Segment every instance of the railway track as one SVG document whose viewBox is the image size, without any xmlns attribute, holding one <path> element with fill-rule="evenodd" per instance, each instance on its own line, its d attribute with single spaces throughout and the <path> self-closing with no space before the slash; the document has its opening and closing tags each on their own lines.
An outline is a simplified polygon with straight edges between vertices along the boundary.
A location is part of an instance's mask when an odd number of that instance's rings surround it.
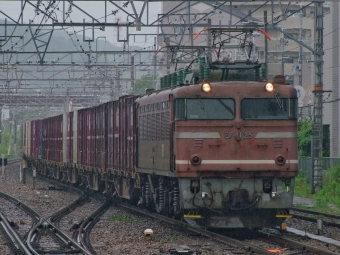
<svg viewBox="0 0 340 255">
<path fill-rule="evenodd" d="M 336 215 L 327 213 L 313 211 L 304 209 L 295 208 L 291 210 L 291 214 L 292 214 L 294 218 L 311 222 L 316 223 L 318 222 L 318 219 L 322 219 L 323 225 L 327 226 L 340 228 L 340 215 Z M 304 214 L 308 214 L 308 216 L 306 215 L 301 215 Z M 298 213 L 293 213 L 296 212 Z"/>
<path fill-rule="evenodd" d="M 14 158 L 12 159 L 11 159 L 7 161 L 7 165 L 12 165 L 17 164 L 21 162 L 22 162 L 22 158 Z"/>
<path fill-rule="evenodd" d="M 90 239 L 89 235 L 94 225 L 98 221 L 100 217 L 107 209 L 111 205 L 111 200 L 103 202 L 103 198 L 90 194 L 84 192 L 79 189 L 75 188 L 63 183 L 60 183 L 54 180 L 46 178 L 39 177 L 52 184 L 52 186 L 48 187 L 54 190 L 58 187 L 77 193 L 79 195 L 78 199 L 69 205 L 54 213 L 53 213 L 49 219 L 52 224 L 53 222 L 53 230 L 57 229 L 59 236 L 60 235 L 68 238 L 72 237 L 72 243 L 75 242 L 79 245 L 81 254 L 87 254 L 91 255 L 96 253 L 91 245 Z M 62 224 L 70 218 L 70 213 L 73 213 L 77 219 L 71 228 L 68 228 L 68 224 Z M 78 211 L 83 211 L 90 212 L 87 217 L 79 219 Z M 92 206 L 88 206 L 91 199 L 102 202 L 95 202 Z M 56 226 L 61 228 L 56 228 Z"/>
<path fill-rule="evenodd" d="M 190 231 L 198 235 L 202 235 L 220 242 L 226 244 L 227 248 L 225 249 L 238 254 L 272 254 L 265 249 L 248 243 L 221 235 L 213 232 L 195 228 L 189 226 L 185 223 L 173 220 L 164 216 L 156 214 L 151 214 L 147 211 L 136 208 L 132 209 L 129 205 L 118 205 L 148 217 L 151 215 L 156 219 L 164 221 L 178 229 L 179 227 Z M 32 239 L 28 239 L 32 243 L 34 248 L 35 240 L 41 239 L 41 233 L 48 237 L 50 233 L 57 232 L 59 228 L 58 225 L 70 212 L 79 210 L 82 205 L 87 203 L 88 198 L 85 194 L 81 195 L 79 194 L 79 201 L 76 201 L 58 212 L 54 213 L 51 217 L 42 219 L 39 226 L 31 235 Z M 97 254 L 89 242 L 90 238 L 89 235 L 93 226 L 97 221 L 104 209 L 109 207 L 109 203 L 103 203 L 103 207 L 99 208 L 95 214 L 89 214 L 89 216 L 81 220 L 78 220 L 74 230 L 76 230 L 72 236 L 75 242 L 82 245 L 83 250 L 79 250 L 78 254 Z M 282 250 L 289 250 L 290 254 L 300 254 L 305 252 L 309 252 L 309 254 L 324 254 L 328 255 L 339 254 L 323 249 L 319 249 L 296 241 L 288 240 L 283 237 L 273 235 L 266 233 L 259 233 L 257 236 L 265 242 L 270 242 L 278 247 L 282 247 Z M 56 242 L 60 246 L 64 248 L 63 254 L 74 253 L 78 251 L 70 247 L 68 239 L 59 238 L 60 243 Z M 64 190 L 71 187 L 49 179 L 46 180 L 54 186 L 48 186 L 53 189 L 56 185 L 61 186 L 61 184 Z M 47 254 L 48 250 L 41 247 L 35 247 L 39 252 L 35 254 Z M 180 254 L 180 250 L 173 249 L 170 253 L 159 253 L 162 254 Z M 188 254 L 201 254 L 198 252 L 186 250 Z M 61 230 L 61 237 L 64 230 Z M 17 247 L 18 243 L 13 245 Z M 62 252 L 61 248 L 58 252 Z M 100 206 L 93 206 L 97 208 Z"/>
<path fill-rule="evenodd" d="M 121 203 L 118 203 L 118 207 L 119 206 L 135 213 L 140 214 L 146 217 L 151 217 L 155 219 L 160 220 L 169 224 L 177 228 L 179 228 L 201 235 L 211 238 L 215 240 L 223 243 L 229 246 L 231 251 L 235 254 L 251 254 L 268 255 L 273 253 L 271 253 L 255 246 L 250 245 L 238 240 L 203 229 L 191 227 L 186 223 L 158 214 L 152 213 L 148 211 L 137 208 L 137 207 Z"/>
<path fill-rule="evenodd" d="M 211 238 L 217 241 L 227 244 L 236 249 L 242 249 L 237 251 L 237 254 L 242 254 L 243 251 L 245 255 L 246 254 L 272 254 L 273 251 L 269 252 L 270 249 L 265 249 L 261 248 L 256 245 L 250 244 L 259 241 L 279 247 L 276 252 L 280 251 L 290 252 L 281 254 L 304 254 L 327 255 L 333 255 L 340 254 L 337 252 L 329 251 L 322 247 L 316 247 L 309 245 L 304 242 L 303 237 L 301 242 L 285 238 L 285 235 L 281 233 L 281 235 L 277 235 L 262 231 L 258 231 L 255 235 L 256 235 L 255 242 L 244 242 L 237 239 L 231 238 L 217 233 L 202 229 L 194 228 L 185 223 L 177 221 L 161 215 L 157 214 L 150 213 L 146 211 L 124 204 L 119 204 L 119 206 L 144 216 L 149 216 L 163 221 L 174 226 L 182 228 Z"/>
<path fill-rule="evenodd" d="M 12 224 L 12 221 L 7 218 L 4 214 L 0 213 L 0 223 L 2 230 L 6 237 L 14 254 L 30 254 L 30 252 L 27 248 L 24 241 L 22 240 L 15 230 Z"/>
<path fill-rule="evenodd" d="M 91 254 L 74 240 L 66 235 L 61 231 L 47 218 L 43 217 L 30 207 L 17 199 L 7 194 L 0 192 L 0 197 L 9 201 L 14 204 L 17 210 L 21 210 L 23 211 L 32 218 L 32 226 L 27 233 L 18 233 L 16 229 L 16 225 L 13 220 L 9 219 L 7 214 L 1 214 L 1 225 L 8 239 L 15 254 L 50 254 L 52 251 L 55 255 L 56 252 L 63 254 Z M 20 213 L 15 213 L 12 206 L 11 213 L 12 214 L 20 215 Z M 21 219 L 15 219 L 19 222 Z M 0 209 L 4 211 L 4 208 Z"/>
<path fill-rule="evenodd" d="M 7 213 L 1 216 L 3 223 L 2 233 L 7 237 L 7 243 L 11 243 L 10 247 L 15 254 L 91 254 L 95 254 L 89 240 L 89 236 L 91 229 L 108 207 L 111 202 L 103 203 L 104 198 L 93 198 L 89 198 L 89 195 L 78 189 L 62 183 L 46 178 L 37 178 L 33 187 L 34 198 L 27 200 L 31 195 L 26 196 L 18 195 L 24 200 L 20 201 L 12 196 L 16 196 L 15 192 L 10 195 L 3 193 L 0 196 L 0 202 L 3 208 L 0 205 L 0 211 Z M 63 192 L 65 191 L 77 194 L 77 199 L 68 205 L 60 205 L 60 210 L 53 212 L 53 205 L 49 211 L 41 205 L 45 204 L 47 208 L 51 202 L 48 194 Z M 5 171 L 4 178 L 11 182 L 19 190 L 32 184 L 32 171 L 26 170 L 27 183 L 16 186 L 17 181 L 8 178 L 15 173 L 12 171 Z M 36 212 L 23 202 L 31 204 L 43 212 L 44 216 Z M 70 214 L 73 214 L 74 223 L 70 230 L 69 224 Z M 18 159 L 9 163 L 11 166 L 22 161 Z M 15 178 L 19 177 L 18 169 L 15 165 L 16 170 Z M 17 217 L 10 219 L 7 215 L 17 215 Z M 82 218 L 75 219 L 77 216 Z M 43 184 L 40 182 L 44 180 Z M 20 224 L 24 222 L 27 224 Z"/>
<path fill-rule="evenodd" d="M 273 234 L 267 232 L 259 231 L 257 237 L 261 239 L 266 242 L 271 242 L 277 244 L 282 247 L 284 247 L 283 250 L 292 249 L 292 250 L 296 250 L 297 254 L 305 254 L 326 255 L 335 255 L 339 254 L 339 253 L 326 250 L 323 248 L 315 247 L 307 244 L 303 241 L 301 242 L 285 238 L 285 235 L 281 236 L 280 236 Z M 289 254 L 293 254 L 295 253 L 291 253 Z"/>
</svg>

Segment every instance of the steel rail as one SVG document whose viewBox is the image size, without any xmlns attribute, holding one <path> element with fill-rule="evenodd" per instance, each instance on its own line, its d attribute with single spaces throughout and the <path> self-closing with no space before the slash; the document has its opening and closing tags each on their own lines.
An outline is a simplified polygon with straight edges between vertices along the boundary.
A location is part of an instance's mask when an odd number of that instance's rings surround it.
<svg viewBox="0 0 340 255">
<path fill-rule="evenodd" d="M 45 227 L 47 224 L 47 226 L 52 232 L 56 234 L 56 235 L 61 241 L 67 245 L 71 245 L 74 249 L 79 251 L 86 255 L 90 255 L 86 250 L 81 247 L 78 243 L 73 240 L 61 231 L 55 226 L 53 225 L 49 219 L 44 219 L 35 211 L 31 208 L 15 198 L 5 193 L 0 192 L 0 196 L 5 198 L 6 199 L 11 201 L 17 206 L 23 210 L 27 213 L 37 222 L 31 229 L 28 234 L 26 241 L 28 249 L 30 250 L 32 254 L 40 255 L 35 250 L 32 244 L 37 235 L 38 229 Z"/>
<path fill-rule="evenodd" d="M 295 211 L 309 214 L 315 215 L 319 215 L 330 218 L 339 219 L 340 219 L 340 215 L 336 215 L 328 213 L 323 212 L 313 211 L 305 209 L 296 208 L 292 208 L 291 211 Z"/>
<path fill-rule="evenodd" d="M 291 214 L 293 215 L 293 218 L 310 222 L 317 223 L 317 219 L 315 218 L 314 218 L 307 216 L 299 215 L 295 214 Z M 335 227 L 340 228 L 340 223 L 328 221 L 323 219 L 323 224 L 326 226 L 331 227 Z"/>
<path fill-rule="evenodd" d="M 16 232 L 11 226 L 7 218 L 0 212 L 0 224 L 4 230 L 6 234 L 11 241 L 15 254 L 20 254 L 24 253 L 26 255 L 31 255 L 31 253 L 19 236 Z"/>
<path fill-rule="evenodd" d="M 118 203 L 118 205 L 124 208 L 139 214 L 159 220 L 163 221 L 169 224 L 195 233 L 200 234 L 206 237 L 208 237 L 220 242 L 239 248 L 246 250 L 250 254 L 256 253 L 262 255 L 268 255 L 273 254 L 265 250 L 260 248 L 243 242 L 238 240 L 221 235 L 204 229 L 191 227 L 186 223 L 158 214 L 152 213 L 126 204 Z"/>
<path fill-rule="evenodd" d="M 311 246 L 295 241 L 280 237 L 272 235 L 273 234 L 266 233 L 259 231 L 258 232 L 259 236 L 267 241 L 272 241 L 286 247 L 288 245 L 293 248 L 301 249 L 304 255 L 307 252 L 318 255 L 338 255 L 338 253 L 336 253 L 315 247 Z"/>
<path fill-rule="evenodd" d="M 69 205 L 56 212 L 50 217 L 50 221 L 53 222 L 59 221 L 60 219 L 76 209 L 79 205 L 83 203 L 88 196 L 84 194 L 82 194 L 79 198 Z"/>
<path fill-rule="evenodd" d="M 25 204 L 19 200 L 5 193 L 1 192 L 0 193 L 0 197 L 2 197 L 10 201 L 15 204 L 15 205 L 23 210 L 28 214 L 37 222 L 41 219 L 41 216 L 36 211 Z"/>
<path fill-rule="evenodd" d="M 110 200 L 109 200 L 100 207 L 83 221 L 79 228 L 77 232 L 77 239 L 81 244 L 91 255 L 96 254 L 96 253 L 90 243 L 89 238 L 90 231 L 93 227 L 99 220 L 99 219 L 106 211 L 109 207 L 112 201 Z"/>
</svg>

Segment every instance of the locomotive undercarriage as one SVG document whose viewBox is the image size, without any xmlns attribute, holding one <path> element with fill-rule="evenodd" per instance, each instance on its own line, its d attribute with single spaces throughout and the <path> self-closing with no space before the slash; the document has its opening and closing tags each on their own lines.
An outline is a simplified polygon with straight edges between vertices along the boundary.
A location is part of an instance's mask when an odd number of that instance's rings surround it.
<svg viewBox="0 0 340 255">
<path fill-rule="evenodd" d="M 288 208 L 292 207 L 294 180 L 281 178 L 246 178 L 242 179 L 222 178 L 199 178 L 195 179 L 187 178 L 179 178 L 179 185 L 181 196 L 181 206 L 183 211 L 190 212 L 183 216 L 188 222 L 194 225 L 196 224 L 208 228 L 257 228 L 273 226 L 279 226 L 289 214 Z"/>
<path fill-rule="evenodd" d="M 108 197 L 115 195 L 128 201 L 131 203 L 161 214 L 178 218 L 182 218 L 192 225 L 197 227 L 214 228 L 258 228 L 272 226 L 278 226 L 285 220 L 285 216 L 289 217 L 289 212 L 287 208 L 291 208 L 292 194 L 294 180 L 291 181 L 291 190 L 287 191 L 279 189 L 273 193 L 271 189 L 265 192 L 251 194 L 244 188 L 235 188 L 224 197 L 222 195 L 223 191 L 216 190 L 212 190 L 211 187 L 217 187 L 232 186 L 231 184 L 217 185 L 215 179 L 200 179 L 180 178 L 180 179 L 163 176 L 144 174 L 137 174 L 138 178 L 131 178 L 109 171 L 107 174 L 85 169 L 77 168 L 71 165 L 61 167 L 54 164 L 45 164 L 40 161 L 36 162 L 28 159 L 27 166 L 36 168 L 38 174 L 79 187 L 87 191 L 96 192 Z M 239 183 L 249 186 L 246 181 L 234 180 Z M 276 192 L 276 197 L 271 196 Z M 282 217 L 277 218 L 278 214 Z M 219 178 L 218 182 L 222 182 Z M 280 180 L 272 180 L 278 182 Z M 288 201 L 285 205 L 284 201 Z M 275 206 L 271 201 L 274 201 Z"/>
</svg>

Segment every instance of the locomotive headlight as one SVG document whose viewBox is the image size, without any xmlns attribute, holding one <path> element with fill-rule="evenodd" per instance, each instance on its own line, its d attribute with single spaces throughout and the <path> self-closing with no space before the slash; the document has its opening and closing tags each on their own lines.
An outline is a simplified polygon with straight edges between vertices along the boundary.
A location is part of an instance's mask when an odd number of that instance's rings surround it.
<svg viewBox="0 0 340 255">
<path fill-rule="evenodd" d="M 279 154 L 280 155 L 276 155 L 275 160 L 275 162 L 279 165 L 283 165 L 285 162 L 285 157 L 283 155 Z"/>
<path fill-rule="evenodd" d="M 208 82 L 204 82 L 201 87 L 202 91 L 205 92 L 210 92 L 211 90 L 211 84 Z"/>
<path fill-rule="evenodd" d="M 199 165 L 201 163 L 201 159 L 199 155 L 195 154 L 191 156 L 190 161 L 192 165 Z"/>
<path fill-rule="evenodd" d="M 266 82 L 265 89 L 266 91 L 271 92 L 274 90 L 274 86 L 273 83 L 269 82 L 267 84 Z"/>
</svg>

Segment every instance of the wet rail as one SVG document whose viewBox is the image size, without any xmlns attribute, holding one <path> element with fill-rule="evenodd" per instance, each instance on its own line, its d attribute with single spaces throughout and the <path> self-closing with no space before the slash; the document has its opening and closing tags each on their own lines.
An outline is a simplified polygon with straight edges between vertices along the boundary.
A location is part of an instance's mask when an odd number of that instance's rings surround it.
<svg viewBox="0 0 340 255">
<path fill-rule="evenodd" d="M 13 197 L 7 194 L 0 192 L 0 197 L 1 197 L 13 203 L 17 208 L 22 210 L 32 217 L 34 223 L 33 226 L 27 234 L 26 240 L 18 235 L 14 227 L 13 228 L 4 214 L 2 220 L 4 230 L 6 233 L 12 244 L 11 247 L 14 247 L 13 252 L 20 255 L 20 252 L 30 251 L 31 252 L 26 254 L 50 254 L 50 251 L 45 251 L 38 248 L 39 239 L 44 233 L 48 232 L 49 235 L 54 237 L 52 238 L 59 243 L 62 248 L 60 251 L 64 254 L 70 253 L 71 254 L 84 254 L 88 255 L 90 253 L 75 241 L 71 238 L 66 235 L 51 223 L 50 219 L 41 217 L 36 211 L 27 205 Z"/>
<path fill-rule="evenodd" d="M 314 211 L 303 209 L 302 209 L 295 208 L 291 210 L 291 214 L 292 214 L 294 218 L 311 222 L 316 223 L 318 222 L 318 219 L 322 219 L 323 224 L 327 226 L 335 227 L 340 228 L 340 215 L 336 215 L 328 213 Z M 294 211 L 300 213 L 312 215 L 313 216 L 308 216 L 294 213 Z"/>
<path fill-rule="evenodd" d="M 258 233 L 258 237 L 266 241 L 267 242 L 272 242 L 284 247 L 292 249 L 297 249 L 298 251 L 299 252 L 295 254 L 305 254 L 326 255 L 335 255 L 340 254 L 334 252 L 325 250 L 325 249 L 312 246 L 306 244 L 306 243 L 288 239 L 283 236 L 279 236 L 268 233 L 267 232 L 259 231 Z"/>
<path fill-rule="evenodd" d="M 160 220 L 169 224 L 177 228 L 180 228 L 184 230 L 187 230 L 194 233 L 205 236 L 230 246 L 230 250 L 235 254 L 251 254 L 268 255 L 273 254 L 263 249 L 258 247 L 229 237 L 200 228 L 196 228 L 191 226 L 186 223 L 158 214 L 148 212 L 150 211 L 143 210 L 134 206 L 129 205 L 121 203 L 117 205 L 135 213 L 142 215 L 146 217 L 151 217 L 155 219 Z M 177 253 L 172 253 L 175 254 Z"/>
</svg>

